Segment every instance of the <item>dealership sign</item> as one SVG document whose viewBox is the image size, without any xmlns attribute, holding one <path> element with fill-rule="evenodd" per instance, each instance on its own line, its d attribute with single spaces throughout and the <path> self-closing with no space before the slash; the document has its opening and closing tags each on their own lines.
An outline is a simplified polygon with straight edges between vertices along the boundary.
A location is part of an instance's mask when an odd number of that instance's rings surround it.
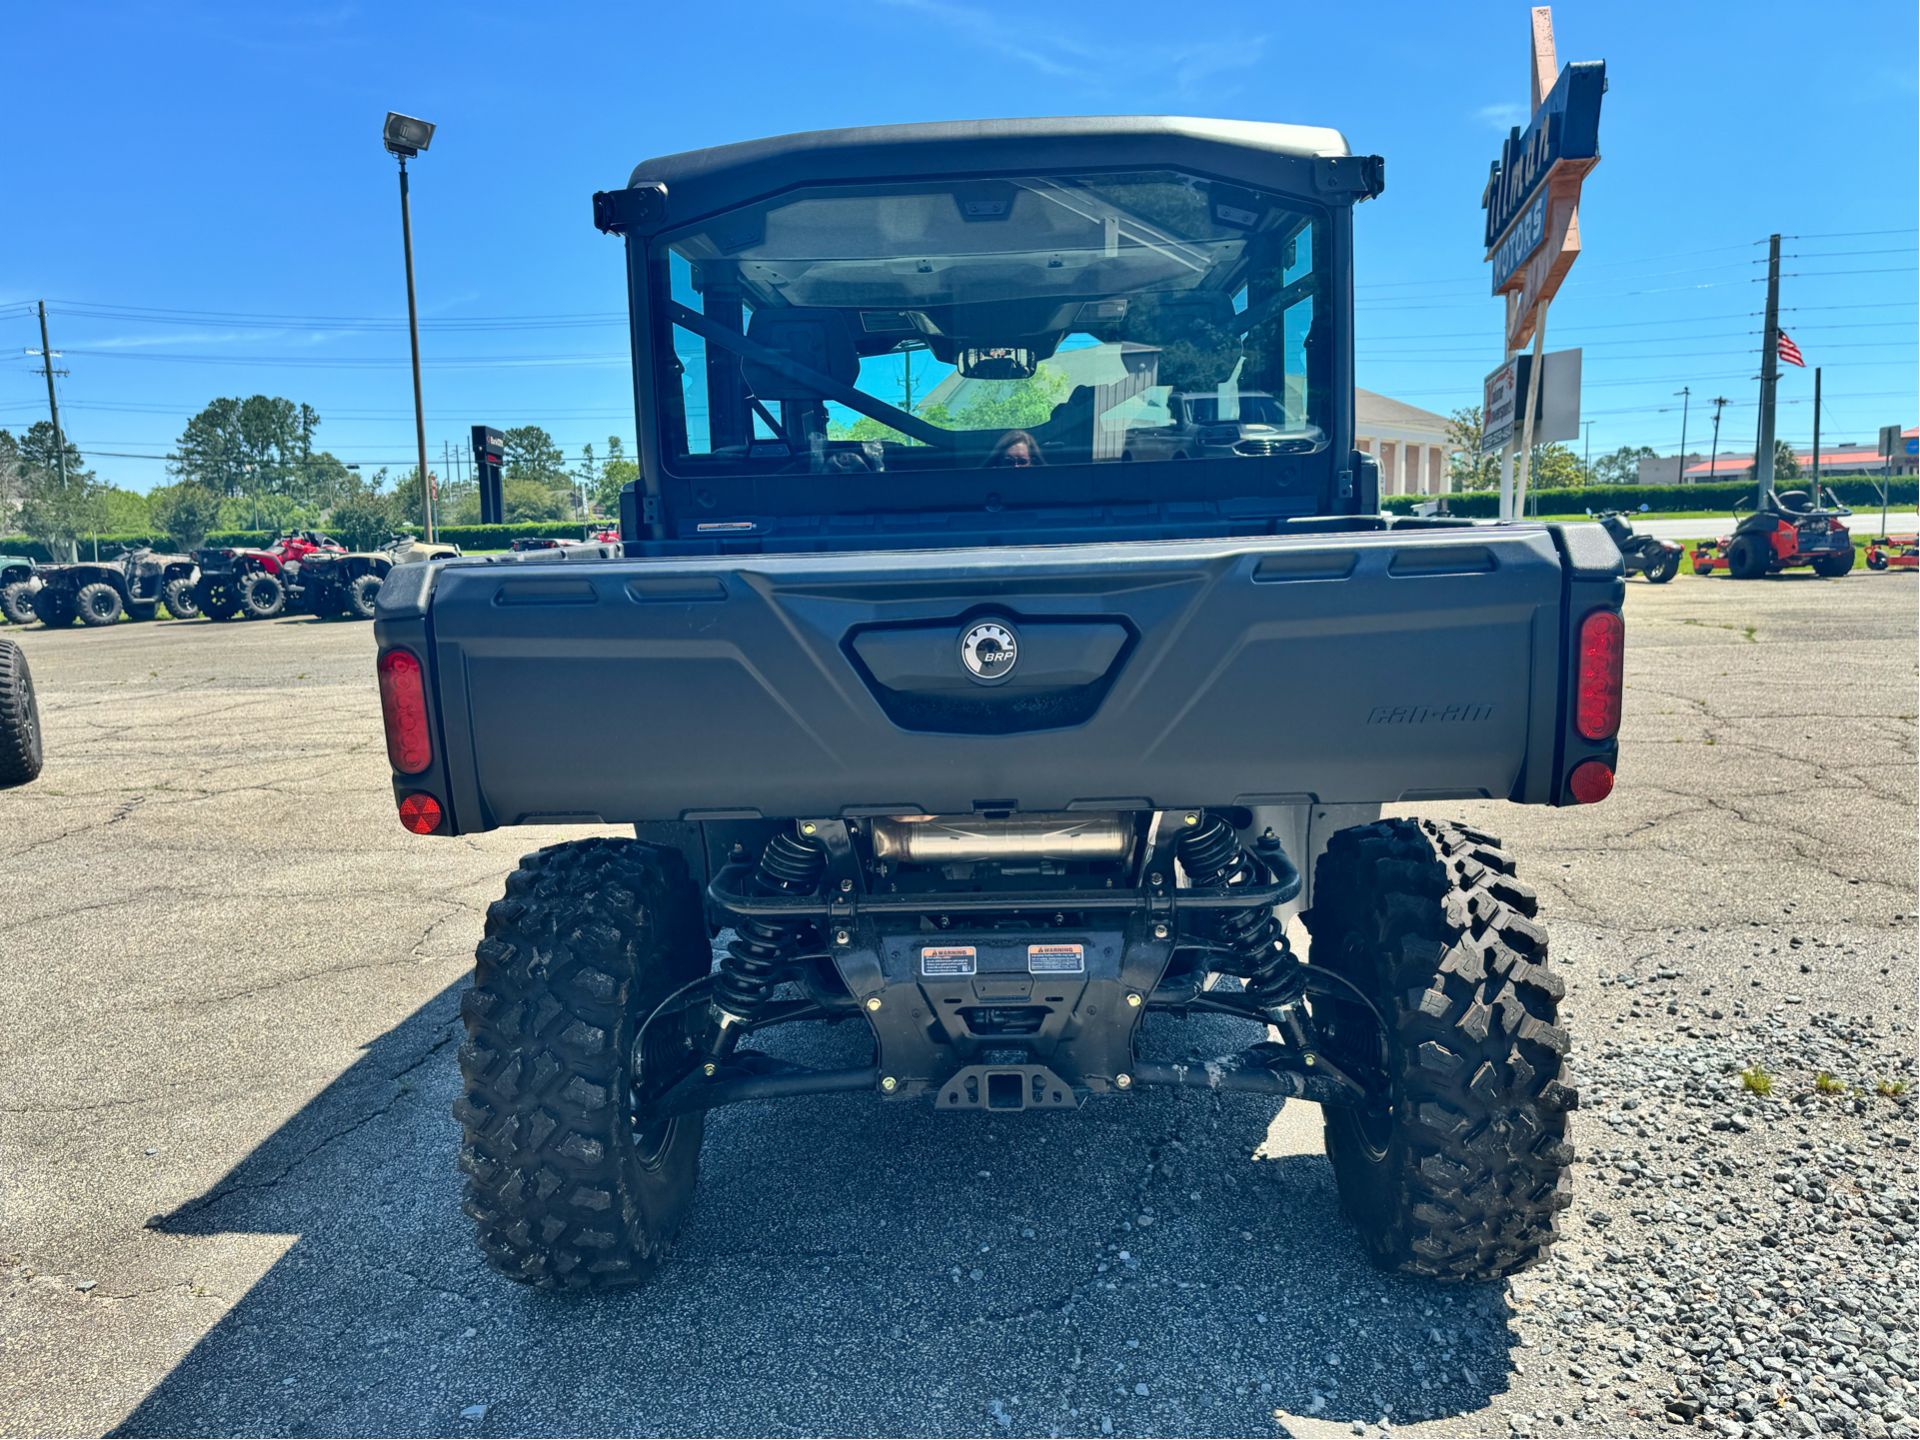
<svg viewBox="0 0 1920 1440">
<path fill-rule="evenodd" d="M 1597 129 L 1601 100 L 1606 87 L 1605 62 L 1582 62 L 1566 66 L 1536 110 L 1524 135 L 1516 126 L 1503 145 L 1501 156 L 1493 165 L 1483 199 L 1485 213 L 1484 246 L 1492 252 L 1540 193 L 1555 167 L 1563 162 L 1592 162 L 1598 158 Z"/>
<path fill-rule="evenodd" d="M 1506 348 L 1510 353 L 1528 344 L 1546 304 L 1553 298 L 1580 250 L 1578 203 L 1583 176 L 1598 162 L 1598 118 L 1606 84 L 1605 63 L 1598 61 L 1558 66 L 1549 6 L 1534 6 L 1530 12 L 1532 39 L 1530 83 L 1531 117 L 1526 129 L 1513 128 L 1491 168 L 1481 199 L 1484 211 L 1483 240 L 1494 294 L 1506 296 Z"/>
<path fill-rule="evenodd" d="M 1538 358 L 1542 381 L 1534 418 L 1533 443 L 1577 438 L 1581 426 L 1580 408 L 1583 350 L 1576 348 L 1545 353 Z M 1523 425 L 1525 410 L 1534 392 L 1532 381 L 1536 356 L 1522 352 L 1485 377 L 1483 397 L 1482 453 L 1495 452 L 1517 438 Z"/>
<path fill-rule="evenodd" d="M 1549 196 L 1542 192 L 1537 196 L 1494 248 L 1492 258 L 1492 294 L 1500 294 L 1514 274 L 1537 250 L 1545 236 Z"/>
</svg>

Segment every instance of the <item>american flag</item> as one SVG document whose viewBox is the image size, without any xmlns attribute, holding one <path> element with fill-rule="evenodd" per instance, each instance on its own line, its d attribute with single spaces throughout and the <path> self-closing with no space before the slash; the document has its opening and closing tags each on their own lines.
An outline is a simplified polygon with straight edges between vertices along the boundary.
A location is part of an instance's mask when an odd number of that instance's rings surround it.
<svg viewBox="0 0 1920 1440">
<path fill-rule="evenodd" d="M 1805 362 L 1799 346 L 1782 330 L 1778 335 L 1777 348 L 1778 358 L 1783 362 L 1805 368 Z"/>
</svg>

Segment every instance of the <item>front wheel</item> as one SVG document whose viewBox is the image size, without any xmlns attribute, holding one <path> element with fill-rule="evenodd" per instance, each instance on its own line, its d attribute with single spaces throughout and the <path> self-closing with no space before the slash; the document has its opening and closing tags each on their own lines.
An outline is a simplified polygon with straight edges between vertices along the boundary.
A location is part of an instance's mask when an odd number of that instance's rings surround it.
<svg viewBox="0 0 1920 1440">
<path fill-rule="evenodd" d="M 82 587 L 75 596 L 74 605 L 81 623 L 88 627 L 103 627 L 117 623 L 124 611 L 124 603 L 120 594 L 112 585 L 105 582 L 93 582 Z"/>
<path fill-rule="evenodd" d="M 239 612 L 247 619 L 270 619 L 281 615 L 287 608 L 287 589 L 278 577 L 263 571 L 240 577 L 236 585 Z"/>
<path fill-rule="evenodd" d="M 1536 896 L 1514 878 L 1512 861 L 1492 838 L 1463 827 L 1408 820 L 1388 820 L 1335 833 L 1316 870 L 1314 901 L 1307 917 L 1313 966 L 1334 971 L 1367 999 L 1364 1006 L 1338 985 L 1315 991 L 1312 1009 L 1330 1060 L 1375 1087 L 1382 1101 L 1371 1109 L 1329 1109 L 1325 1140 L 1343 1205 L 1374 1262 L 1384 1268 L 1452 1280 L 1495 1280 L 1536 1264 L 1556 1237 L 1556 1216 L 1571 1199 L 1566 1116 L 1577 1100 L 1562 1071 L 1570 1041 L 1556 1014 L 1565 985 L 1546 965 L 1547 933 L 1534 919 Z"/>
<path fill-rule="evenodd" d="M 465 1092 L 454 1108 L 464 1130 L 461 1164 L 469 1177 L 465 1205 L 489 1263 L 510 1277 L 544 1289 L 598 1289 L 637 1282 L 656 1269 L 691 1204 L 705 1117 L 693 1113 L 651 1123 L 636 1098 L 643 1082 L 635 1045 L 640 1026 L 669 995 L 706 974 L 713 963 L 697 891 L 680 855 L 628 840 L 591 839 L 552 846 L 525 857 L 488 913 L 471 988 L 461 1006 L 469 1038 L 459 1054 Z M 677 1048 L 655 1024 L 645 1048 L 646 1093 L 659 1093 L 653 1081 L 693 1063 L 683 1044 Z"/>
<path fill-rule="evenodd" d="M 381 576 L 369 573 L 358 576 L 351 582 L 347 592 L 346 613 L 353 618 L 363 620 L 374 619 L 377 597 L 381 583 Z"/>
<path fill-rule="evenodd" d="M 1646 572 L 1647 580 L 1653 584 L 1665 584 L 1676 576 L 1680 567 L 1680 557 L 1678 551 L 1665 553 L 1653 562 Z"/>
<path fill-rule="evenodd" d="M 1866 558 L 1866 562 L 1869 569 L 1876 572 L 1888 570 L 1890 561 L 1884 552 L 1874 551 L 1868 551 Z M 0 594 L 0 606 L 4 606 L 4 594 Z"/>
<path fill-rule="evenodd" d="M 196 585 L 190 578 L 178 577 L 167 582 L 162 590 L 162 602 L 169 615 L 178 620 L 187 620 L 198 617 L 202 612 L 196 597 Z"/>
</svg>

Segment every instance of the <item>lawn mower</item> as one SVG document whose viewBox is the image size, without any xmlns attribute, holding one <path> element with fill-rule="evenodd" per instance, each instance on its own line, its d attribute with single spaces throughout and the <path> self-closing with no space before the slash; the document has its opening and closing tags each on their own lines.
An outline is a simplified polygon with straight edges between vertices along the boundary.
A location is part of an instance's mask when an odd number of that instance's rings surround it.
<svg viewBox="0 0 1920 1440">
<path fill-rule="evenodd" d="M 1865 562 L 1869 570 L 1878 572 L 1890 570 L 1914 570 L 1920 567 L 1920 535 L 1875 536 L 1868 540 L 1865 549 Z"/>
<path fill-rule="evenodd" d="M 1751 579 L 1806 565 L 1823 577 L 1834 578 L 1847 574 L 1855 564 L 1851 535 L 1841 518 L 1853 513 L 1843 505 L 1817 506 L 1806 491 L 1763 492 L 1758 505 L 1743 516 L 1737 505 L 1733 535 L 1699 544 L 1692 553 L 1693 570 L 1698 576 L 1724 571 L 1736 579 Z"/>
</svg>

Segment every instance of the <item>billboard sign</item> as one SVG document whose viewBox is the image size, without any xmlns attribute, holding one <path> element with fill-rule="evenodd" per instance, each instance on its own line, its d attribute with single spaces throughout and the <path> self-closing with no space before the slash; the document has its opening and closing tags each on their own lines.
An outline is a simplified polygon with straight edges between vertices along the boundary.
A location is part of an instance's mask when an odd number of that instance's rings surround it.
<svg viewBox="0 0 1920 1440">
<path fill-rule="evenodd" d="M 1532 435 L 1534 444 L 1578 438 L 1580 428 L 1580 402 L 1583 353 L 1579 347 L 1541 355 L 1542 389 Z M 1521 353 L 1485 377 L 1483 395 L 1482 453 L 1498 450 L 1511 440 L 1518 443 L 1524 427 L 1525 409 L 1532 391 L 1533 355 Z"/>
</svg>

